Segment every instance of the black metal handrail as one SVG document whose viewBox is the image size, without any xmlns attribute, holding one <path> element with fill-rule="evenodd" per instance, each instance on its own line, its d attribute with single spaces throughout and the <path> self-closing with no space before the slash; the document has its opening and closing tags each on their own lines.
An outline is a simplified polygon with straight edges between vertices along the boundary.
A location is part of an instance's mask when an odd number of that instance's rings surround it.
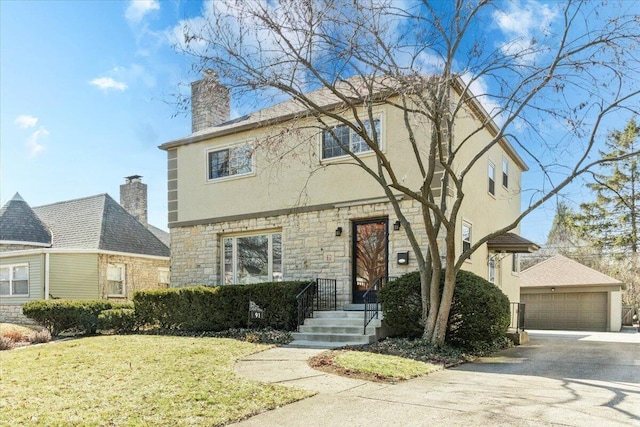
<svg viewBox="0 0 640 427">
<path fill-rule="evenodd" d="M 374 318 L 378 318 L 379 306 L 377 298 L 377 292 L 386 284 L 396 279 L 396 277 L 390 277 L 380 276 L 368 287 L 363 296 L 364 304 L 364 323 L 363 334 L 366 334 L 367 327 Z"/>
<path fill-rule="evenodd" d="M 326 279 L 318 278 L 309 282 L 305 287 L 296 297 L 298 308 L 297 329 L 304 324 L 305 319 L 309 318 L 313 318 L 314 310 L 337 310 L 337 280 L 333 279 Z"/>
<path fill-rule="evenodd" d="M 510 303 L 511 307 L 511 321 L 510 328 L 515 328 L 516 332 L 525 331 L 525 303 L 512 302 Z"/>
<path fill-rule="evenodd" d="M 305 319 L 313 317 L 313 302 L 315 297 L 316 289 L 316 282 L 312 280 L 305 287 L 296 297 L 298 310 L 297 325 L 297 330 L 303 324 Z"/>
</svg>

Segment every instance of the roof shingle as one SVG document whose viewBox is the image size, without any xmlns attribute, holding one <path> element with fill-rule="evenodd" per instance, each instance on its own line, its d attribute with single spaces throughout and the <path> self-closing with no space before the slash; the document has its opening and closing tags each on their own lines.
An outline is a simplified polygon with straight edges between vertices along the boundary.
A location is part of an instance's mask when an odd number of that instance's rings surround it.
<svg viewBox="0 0 640 427">
<path fill-rule="evenodd" d="M 15 196 L 0 209 L 0 240 L 4 241 L 33 243 L 45 245 L 51 245 L 52 239 L 51 232 L 22 197 L 17 192 Z"/>
<path fill-rule="evenodd" d="M 622 282 L 572 260 L 561 255 L 557 255 L 525 270 L 520 273 L 520 287 L 527 287 L 556 286 L 573 286 L 614 285 L 621 285 Z"/>
</svg>

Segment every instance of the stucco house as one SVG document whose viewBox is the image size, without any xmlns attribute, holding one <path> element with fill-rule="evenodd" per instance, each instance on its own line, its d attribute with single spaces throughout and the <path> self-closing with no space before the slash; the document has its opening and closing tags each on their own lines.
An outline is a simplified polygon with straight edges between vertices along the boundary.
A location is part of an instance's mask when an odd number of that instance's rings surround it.
<svg viewBox="0 0 640 427">
<path fill-rule="evenodd" d="M 168 215 L 172 249 L 171 286 L 241 284 L 261 281 L 300 280 L 319 277 L 336 279 L 338 307 L 361 303 L 364 292 L 378 276 L 397 276 L 418 269 L 410 245 L 393 209 L 381 188 L 359 168 L 349 164 L 349 159 L 328 133 L 318 129 L 316 119 L 295 100 L 286 101 L 230 121 L 229 90 L 219 83 L 214 75 L 192 83 L 192 134 L 159 146 L 168 154 Z M 456 225 L 460 248 L 470 245 L 476 235 L 483 236 L 511 222 L 520 212 L 520 176 L 528 167 L 507 139 L 503 138 L 484 154 L 465 181 L 465 198 L 460 223 Z M 484 244 L 465 264 L 464 268 L 492 281 L 515 303 L 520 299 L 518 254 L 538 249 L 535 244 L 518 236 L 516 230 Z M 382 103 L 366 126 L 374 126 L 380 137 L 380 147 L 387 155 L 400 176 L 405 176 L 409 186 L 420 187 L 417 166 L 406 153 L 410 150 L 402 112 Z M 461 112 L 454 135 L 470 135 L 480 119 L 491 124 L 474 137 L 482 144 L 494 135 L 496 128 L 478 101 L 470 100 L 468 110 Z M 361 144 L 345 125 L 337 125 L 332 129 L 365 162 L 375 164 L 375 153 L 365 144 Z M 398 194 L 402 210 L 412 222 L 421 222 L 420 206 Z M 308 95 L 323 106 L 337 102 L 326 90 L 318 90 Z M 460 156 L 464 161 L 477 153 L 470 151 Z M 426 247 L 426 235 L 418 235 Z M 426 133 L 415 136 L 428 141 Z M 352 117 L 348 111 L 339 111 L 344 116 Z M 452 96 L 459 96 L 453 87 Z"/>
<path fill-rule="evenodd" d="M 104 298 L 117 301 L 127 301 L 136 290 L 169 287 L 169 246 L 160 240 L 167 240 L 166 232 L 157 228 L 148 229 L 146 219 L 146 185 L 141 182 L 139 176 L 131 176 L 121 188 L 121 202 L 129 211 L 108 195 L 104 194 L 31 208 L 18 193 L 0 209 L 0 321 L 23 322 L 22 305 L 28 301 L 53 298 L 72 299 L 93 299 Z"/>
<path fill-rule="evenodd" d="M 521 272 L 521 301 L 526 304 L 525 317 L 525 324 L 528 329 L 560 330 L 605 331 L 616 332 L 622 329 L 622 282 L 561 255 L 556 255 Z"/>
</svg>

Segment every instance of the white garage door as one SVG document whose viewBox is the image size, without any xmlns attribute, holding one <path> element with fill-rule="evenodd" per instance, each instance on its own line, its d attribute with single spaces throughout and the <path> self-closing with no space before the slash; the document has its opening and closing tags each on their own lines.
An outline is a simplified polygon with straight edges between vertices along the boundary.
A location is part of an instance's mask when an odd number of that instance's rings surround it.
<svg viewBox="0 0 640 427">
<path fill-rule="evenodd" d="M 556 292 L 541 294 L 523 294 L 520 301 L 525 303 L 525 328 L 530 329 L 601 331 L 607 331 L 607 292 L 561 293 Z"/>
</svg>

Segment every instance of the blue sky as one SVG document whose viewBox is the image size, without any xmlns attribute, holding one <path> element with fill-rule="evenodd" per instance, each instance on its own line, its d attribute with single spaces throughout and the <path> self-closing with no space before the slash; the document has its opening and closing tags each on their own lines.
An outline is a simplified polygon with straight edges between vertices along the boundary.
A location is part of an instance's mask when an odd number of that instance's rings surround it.
<svg viewBox="0 0 640 427">
<path fill-rule="evenodd" d="M 191 60 L 173 49 L 168 37 L 180 21 L 201 16 L 203 4 L 198 1 L 2 1 L 0 5 L 0 119 L 0 198 L 2 205 L 18 191 L 32 207 L 106 192 L 119 201 L 119 186 L 127 175 L 141 174 L 149 190 L 149 222 L 166 230 L 166 153 L 156 148 L 159 144 L 190 134 L 190 116 L 176 115 L 173 95 L 198 77 L 191 70 Z M 545 239 L 556 208 L 551 201 L 522 223 L 522 235 L 541 244 Z M 502 32 L 521 32 L 527 29 L 522 9 L 506 12 Z M 569 192 L 576 202 L 583 197 L 580 181 Z"/>
<path fill-rule="evenodd" d="M 190 134 L 190 117 L 174 116 L 177 108 L 170 103 L 181 84 L 192 80 L 189 60 L 172 49 L 164 32 L 175 26 L 177 21 L 200 11 L 200 6 L 191 2 L 134 3 L 118 1 L 1 1 L 0 6 L 0 62 L 1 106 L 0 164 L 1 170 L 0 197 L 3 204 L 18 191 L 32 207 L 106 192 L 119 201 L 119 186 L 127 175 L 141 174 L 149 190 L 149 222 L 166 229 L 166 153 L 156 148 L 160 143 Z"/>
</svg>

